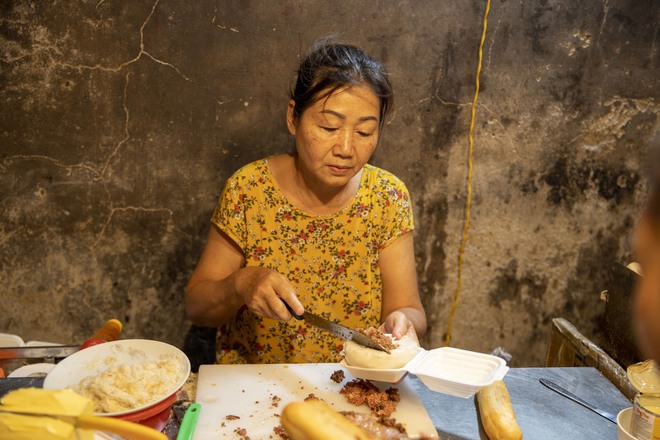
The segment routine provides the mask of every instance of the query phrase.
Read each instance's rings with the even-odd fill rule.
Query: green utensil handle
[[[201,408],[201,404],[197,403],[192,403],[185,412],[176,440],[191,440],[195,429]]]

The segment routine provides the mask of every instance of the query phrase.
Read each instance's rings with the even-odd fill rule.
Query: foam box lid
[[[466,398],[471,396],[484,387],[491,384],[497,380],[503,379],[509,369],[504,360],[496,356],[449,347],[443,347],[427,351],[417,356],[405,366],[406,370],[415,375],[431,390]]]

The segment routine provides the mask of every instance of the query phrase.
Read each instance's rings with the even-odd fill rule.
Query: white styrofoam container
[[[24,346],[31,347],[36,347],[53,346],[57,346],[64,345],[64,344],[52,342],[42,341],[35,340],[37,341],[27,341]]]
[[[420,356],[424,356],[427,352],[422,349],[414,358],[401,368],[393,369],[376,369],[360,367],[349,365],[344,358],[340,361],[340,365],[352,375],[357,378],[395,384],[401,381],[409,372],[408,367]]]
[[[26,345],[23,340],[20,336],[12,334],[4,333],[0,333],[0,347],[21,347]]]
[[[37,341],[31,341],[25,342],[20,336],[13,334],[4,333],[0,333],[0,347],[32,347],[53,346],[64,345],[62,344],[53,342]]]
[[[410,361],[403,367],[399,369],[372,369],[350,366],[343,359],[340,364],[355,377],[370,380],[393,383],[399,382],[409,373],[414,374],[430,389],[434,391],[465,398],[469,398],[482,388],[504,378],[509,369],[504,360],[496,356],[449,347],[443,347],[431,350],[422,350]]]

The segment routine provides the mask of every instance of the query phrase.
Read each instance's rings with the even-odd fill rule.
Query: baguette
[[[503,380],[499,380],[477,392],[477,398],[480,417],[483,427],[490,440],[521,440],[523,436],[516,419],[507,388]]]
[[[281,424],[291,440],[377,440],[338,412],[332,409],[329,405],[322,401],[313,399],[305,401],[288,403],[283,409],[281,417]]]

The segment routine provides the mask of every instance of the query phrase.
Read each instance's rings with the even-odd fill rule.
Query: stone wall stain
[[[578,163],[563,156],[553,163],[550,168],[540,176],[540,182],[544,184],[549,188],[547,200],[550,204],[563,206],[571,210],[575,204],[587,199],[592,193],[609,202],[619,203],[633,196],[640,178],[637,172],[619,165],[614,165],[608,168],[589,160],[583,160]],[[527,188],[535,183],[524,183],[522,187]]]
[[[493,281],[494,288],[489,295],[489,305],[500,308],[503,301],[513,301],[519,303],[523,303],[526,296],[532,299],[539,299],[547,292],[547,279],[537,274],[526,273],[518,276],[518,263],[516,259],[512,259],[506,267],[498,270],[499,274]]]

